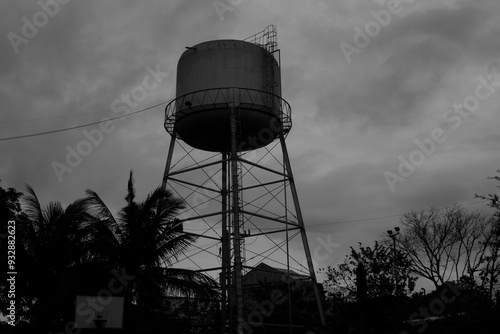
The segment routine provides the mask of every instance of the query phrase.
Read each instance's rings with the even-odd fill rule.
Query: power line
[[[372,217],[361,219],[341,221],[337,221],[333,222],[316,224],[305,224],[305,227],[318,226],[334,225],[338,224],[349,223],[360,222],[389,218],[400,217],[405,215],[407,213],[403,213],[401,214],[397,214],[378,217]],[[482,201],[471,202],[460,204],[458,204],[459,207],[487,202],[487,199]],[[450,206],[446,206],[438,208],[436,209],[440,210],[448,208],[453,207],[453,205],[448,205]],[[191,228],[191,230],[205,230],[205,228]],[[276,229],[274,228],[260,228],[258,229],[265,230]],[[421,212],[429,212],[432,210],[424,210]]]
[[[98,114],[108,113],[110,111],[98,111],[94,112],[85,113],[66,115],[38,118],[26,119],[22,120],[18,120],[6,121],[0,122],[0,124],[4,124],[19,123],[37,121],[66,118],[71,118],[79,116],[85,116],[89,115]]]
[[[309,224],[305,226],[313,226],[332,225],[339,224],[356,222],[360,222],[374,220],[381,219],[397,217],[405,215],[403,214],[394,214],[396,215],[392,215],[377,217],[373,217],[361,219],[353,220],[339,221],[327,223],[313,224]]]
[[[62,132],[85,127],[110,121],[120,119],[152,109],[161,105],[169,101],[165,101],[149,107],[132,112],[126,115],[116,117],[94,122],[79,125],[71,127],[48,131],[25,135],[16,136],[10,137],[0,138],[0,141],[5,141],[18,139],[38,136]],[[334,222],[315,224],[309,224],[306,226],[318,226],[333,225],[347,223],[359,222],[382,219],[398,217],[402,216],[406,213],[398,214],[378,217],[373,217],[361,219],[340,221]],[[482,203],[488,201],[483,199],[483,201],[479,201],[461,204],[457,206],[463,206],[477,204]],[[447,208],[450,206],[439,208],[442,209]],[[431,210],[425,210],[422,212],[428,212]],[[61,118],[59,117],[51,117],[54,118]],[[24,121],[30,121],[29,119]]]
[[[387,218],[400,217],[406,214],[407,213],[402,213],[404,214],[398,214],[385,216],[377,217],[373,217],[362,219],[352,220],[340,221],[327,223],[313,224],[309,224],[305,226],[316,226],[331,225],[347,223],[358,222],[368,221],[372,220],[383,219]],[[484,201],[480,201],[465,203],[457,205],[458,206],[463,206],[477,204],[486,202],[488,200],[482,200]],[[453,206],[447,206],[443,207],[437,209],[440,210],[452,207]],[[424,210],[421,212],[430,212],[430,210]]]
[[[152,109],[168,102],[166,101],[134,112],[129,113],[126,115],[119,116],[95,122],[88,123],[75,126],[71,127],[36,133],[24,135],[1,138],[0,137],[0,141],[12,140],[31,137],[40,136],[50,134],[67,131],[79,128],[87,127],[88,126],[102,123],[118,119],[120,119],[139,113]]]

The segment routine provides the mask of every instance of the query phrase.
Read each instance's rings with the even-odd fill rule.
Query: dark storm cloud
[[[446,72],[446,67],[450,65],[453,61],[448,50],[437,43],[430,41],[425,41],[402,50],[398,50],[397,54],[389,56],[384,62],[374,73],[367,70],[365,74],[347,79],[347,84],[326,95],[321,96],[318,102],[318,109],[322,111],[317,117],[330,116],[341,122],[354,118],[358,120],[361,125],[380,127],[403,127],[411,125],[415,117],[419,117],[416,107],[438,88],[442,77]]]
[[[216,14],[206,2],[183,1],[138,3],[134,1],[102,2],[72,2],[59,7],[59,12],[26,44],[21,44],[16,55],[7,38],[2,38],[1,71],[0,86],[3,120],[13,121],[47,117],[47,120],[15,123],[11,126],[0,124],[2,137],[57,129],[119,116],[111,110],[111,103],[142,83],[148,73],[147,68],[169,73],[168,80],[162,77],[157,89],[149,93],[146,99],[136,107],[141,108],[173,98],[176,63],[185,46],[216,37],[211,28],[199,30],[192,26],[210,26],[217,21]],[[150,161],[159,162],[155,159],[149,158],[147,163],[136,165],[149,151],[158,152],[157,146],[168,145],[168,136],[162,127],[163,111],[158,110],[114,122],[115,130],[105,136],[100,145],[94,146],[92,152],[71,172],[64,175],[63,182],[59,183],[51,164],[55,161],[65,164],[68,146],[74,149],[86,138],[79,129],[57,134],[2,143],[2,153],[11,157],[2,164],[2,172],[13,177],[8,180],[21,189],[26,181],[45,193],[46,197],[71,200],[80,196],[87,187],[103,189],[121,195],[129,170],[134,168],[149,175]],[[24,17],[30,20],[40,7],[35,2],[30,6],[11,6],[9,20],[2,20],[2,31],[12,31],[20,35]],[[161,180],[161,165],[157,178],[143,184],[155,188]],[[102,183],[103,174],[113,174]],[[144,134],[151,125],[157,130]],[[71,188],[75,192],[70,198],[66,195]],[[84,128],[89,131],[96,129],[97,125]],[[165,151],[157,156],[164,160]],[[140,142],[132,139],[140,135]],[[122,181],[120,175],[126,175]]]
[[[303,201],[304,209],[310,219],[314,221],[318,219],[321,220],[330,219],[331,222],[348,219],[355,211],[357,218],[367,212],[371,212],[372,215],[380,210],[384,210],[385,201],[384,196],[380,196],[385,191],[389,191],[382,176],[384,166],[365,162],[360,162],[341,166],[333,169],[314,179],[306,181],[298,182],[300,188]],[[297,176],[298,180],[305,178],[300,172]]]
[[[401,17],[396,18],[376,36],[366,48],[362,50],[358,58],[353,57],[352,64],[347,65],[349,70],[344,71],[345,84],[331,87],[325,85],[316,103],[319,111],[318,120],[328,116],[339,122],[354,120],[362,126],[397,128],[411,126],[413,121],[420,116],[419,105],[440,88],[441,82],[454,68],[455,64],[465,57],[475,53],[471,48],[485,21],[491,14],[484,10],[468,6],[455,9],[439,8],[403,13]],[[377,67],[375,72],[372,65]],[[380,59],[384,59],[381,64]]]
[[[474,91],[478,75],[487,75],[488,65],[500,75],[500,66],[494,65],[495,60],[500,61],[500,8],[498,0],[466,1],[402,0],[403,10],[348,64],[338,45],[343,41],[352,43],[355,27],[374,19],[369,11],[386,9],[386,1],[353,0],[304,2],[299,0],[247,1],[227,12],[221,21],[210,1],[73,1],[67,3],[16,55],[5,35],[11,31],[19,33],[23,16],[30,18],[40,9],[36,1],[5,1],[0,3],[0,88],[1,122],[47,117],[48,120],[0,124],[0,137],[57,129],[117,116],[111,109],[112,102],[142,83],[148,68],[158,66],[169,75],[136,108],[142,108],[174,98],[177,61],[187,46],[220,38],[242,39],[259,31],[269,24],[277,25],[282,64],[283,96],[293,107],[293,127],[287,142],[306,224],[325,224],[309,228],[311,245],[314,250],[316,238],[331,234],[345,252],[359,241],[372,242],[379,233],[394,225],[398,219],[327,225],[332,222],[378,217],[453,203],[474,201],[473,194],[497,191],[487,178],[500,168],[498,157],[498,93],[494,94],[443,143],[392,193],[384,176],[385,171],[397,172],[399,154],[407,158],[416,147],[413,140],[429,138],[432,130],[442,124],[442,115],[451,102],[460,102]],[[64,182],[59,182],[51,166],[52,161],[65,162],[67,145],[74,148],[85,138],[81,129],[19,140],[0,142],[0,176],[3,187],[12,186],[24,191],[24,183],[32,184],[42,201],[59,200],[66,204],[83,195],[86,187],[97,191],[114,211],[122,205],[129,171],[134,168],[139,199],[161,183],[170,138],[163,128],[164,111],[163,106],[113,123],[115,127],[72,172],[64,175]],[[342,258],[335,253],[328,264]]]
[[[419,35],[425,38],[439,37],[443,43],[453,43],[467,48],[472,39],[477,35],[485,20],[493,14],[487,8],[465,4],[456,8],[450,7],[444,8],[440,7],[430,8],[426,10],[416,10],[404,16],[389,26],[387,32],[382,32],[380,38],[381,46],[387,43],[392,43],[407,39]]]

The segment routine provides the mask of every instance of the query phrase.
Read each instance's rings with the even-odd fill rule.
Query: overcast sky
[[[283,97],[292,105],[293,127],[287,141],[311,246],[318,247],[320,239],[339,244],[332,255],[318,264],[323,267],[339,262],[358,241],[370,244],[388,229],[398,225],[398,213],[465,203],[469,209],[486,209],[473,195],[494,193],[496,184],[487,178],[500,168],[500,117],[500,2],[496,0],[343,0],[265,0],[103,1],[60,1],[59,5],[42,6],[35,1],[1,1],[0,6],[0,109],[0,139],[76,126],[122,115],[112,111],[119,106],[135,111],[162,103],[151,110],[114,121],[102,130],[99,125],[35,137],[0,141],[0,185],[24,191],[26,182],[33,187],[43,203],[54,200],[67,204],[83,195],[86,188],[94,189],[114,210],[122,206],[129,170],[134,169],[139,200],[161,183],[170,138],[163,126],[165,104],[175,97],[176,69],[178,59],[187,46],[214,39],[243,39],[273,24],[277,27],[282,67]],[[89,147],[79,144],[86,139],[83,129],[95,133],[97,128],[103,133],[102,140]],[[146,83],[147,95],[125,103],[121,96]],[[70,167],[66,160],[69,151],[79,149],[89,153]]]

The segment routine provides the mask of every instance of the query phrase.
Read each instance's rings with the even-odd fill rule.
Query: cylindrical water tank
[[[191,146],[208,151],[227,152],[231,149],[231,131],[230,122],[231,108],[233,108],[238,129],[238,151],[252,150],[266,145],[274,140],[282,129],[282,116],[284,104],[288,105],[280,96],[281,87],[279,66],[274,56],[269,50],[272,46],[263,46],[240,40],[215,40],[201,43],[189,48],[182,55],[178,63],[177,72],[176,98],[167,108],[166,128],[170,132],[175,129],[175,134]]]

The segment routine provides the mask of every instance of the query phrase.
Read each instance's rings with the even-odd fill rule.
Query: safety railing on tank
[[[275,25],[268,25],[264,30],[253,35],[243,40],[260,46],[265,49],[272,54],[276,51],[278,46],[277,43],[277,31]]]
[[[289,132],[292,126],[291,109],[289,103],[277,95],[258,90],[235,87],[226,87],[224,88],[208,89],[196,91],[183,95],[173,100],[166,106],[165,113],[165,129],[172,135],[178,135],[174,132],[176,120],[185,115],[200,112],[223,108],[228,108],[233,105],[242,108],[258,112],[263,112],[275,115],[281,122],[284,135]]]

